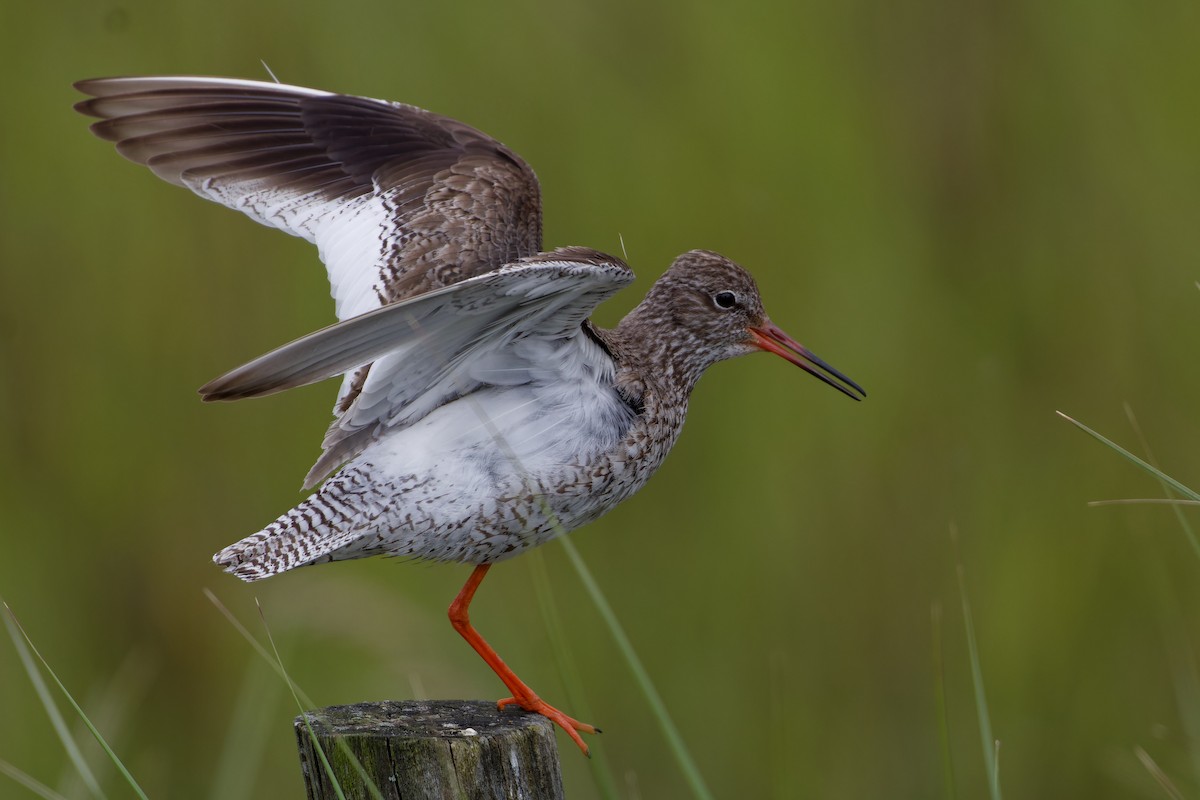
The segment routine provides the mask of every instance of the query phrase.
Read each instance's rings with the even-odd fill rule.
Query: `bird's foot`
[[[573,719],[544,701],[536,695],[531,694],[527,697],[511,697],[499,700],[497,704],[498,709],[502,709],[509,705],[517,705],[525,710],[543,715],[562,728],[580,748],[585,756],[591,757],[589,749],[580,736],[579,732],[591,734],[601,733],[600,729],[590,724]]]

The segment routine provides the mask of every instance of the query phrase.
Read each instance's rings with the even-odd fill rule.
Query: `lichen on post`
[[[337,796],[332,782],[335,778],[346,798],[388,798],[454,800],[461,798],[529,798],[561,800],[563,791],[553,724],[547,718],[513,709],[498,711],[494,703],[479,701],[390,701],[321,708],[296,718],[295,726],[302,769],[308,800],[332,800]],[[330,765],[327,771],[321,752]]]

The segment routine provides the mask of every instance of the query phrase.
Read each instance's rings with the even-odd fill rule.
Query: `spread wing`
[[[75,87],[92,97],[76,105],[78,111],[102,120],[91,125],[97,136],[116,143],[118,151],[168,181],[316,244],[327,269],[338,318],[344,321],[388,304],[480,275],[539,252],[542,232],[539,184],[532,170],[513,152],[489,136],[462,123],[409,105],[266,82],[200,77],[137,77],[84,80]],[[368,380],[370,363],[363,363],[344,380],[336,411],[348,409]]]
[[[323,444],[325,452],[307,476],[306,487],[315,485],[337,466],[354,456],[388,429],[410,425],[444,403],[488,385],[518,385],[534,382],[578,379],[588,374],[599,377],[610,357],[589,339],[581,325],[600,302],[633,280],[633,274],[619,259],[582,248],[563,248],[406,300],[400,301],[293,341],[211,382],[200,390],[206,400],[231,400],[269,394],[349,372],[366,363],[374,364],[360,392],[330,429]]]

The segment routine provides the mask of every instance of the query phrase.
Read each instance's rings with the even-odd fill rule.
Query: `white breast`
[[[556,472],[587,464],[616,445],[633,421],[633,414],[611,387],[611,379],[598,383],[590,365],[579,364],[574,371],[538,358],[536,353],[524,353],[510,364],[500,360],[477,365],[472,377],[489,382],[488,386],[444,405],[410,427],[390,433],[362,453],[355,463],[370,462],[377,471],[390,475],[425,474],[442,478],[460,494],[493,496],[502,478],[516,474],[528,476],[538,483],[553,483]],[[512,385],[505,386],[505,369],[511,371]],[[548,359],[564,352],[545,348]],[[563,380],[563,375],[574,372],[574,380]]]

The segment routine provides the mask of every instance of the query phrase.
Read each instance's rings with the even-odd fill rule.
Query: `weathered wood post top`
[[[351,798],[374,798],[367,781],[373,783],[383,798],[410,800],[457,800],[464,798],[562,800],[563,791],[553,724],[543,716],[512,709],[500,712],[493,701],[389,701],[328,707],[305,713],[294,721],[308,800],[333,800],[337,795],[309,731],[310,726],[347,800]]]

